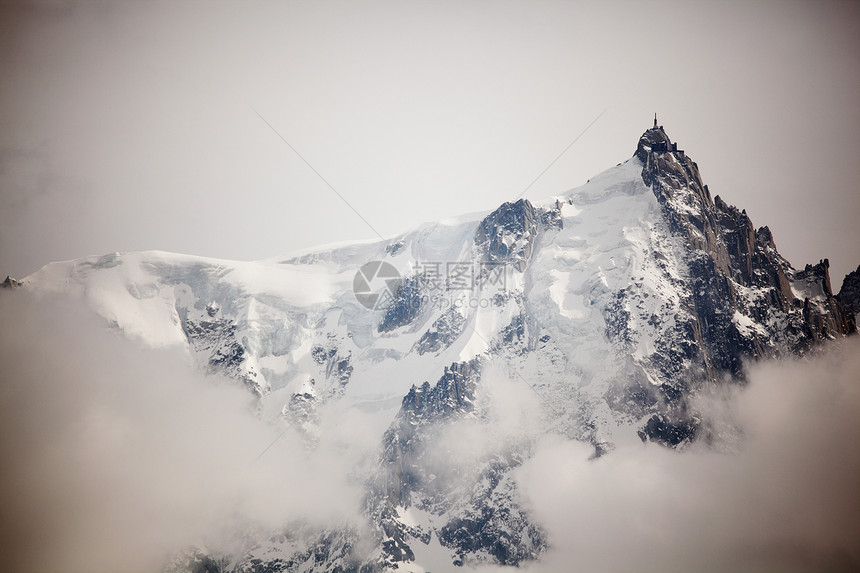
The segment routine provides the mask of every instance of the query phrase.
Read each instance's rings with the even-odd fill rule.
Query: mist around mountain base
[[[319,443],[313,450],[260,415],[248,393],[231,383],[199,373],[183,352],[148,349],[107,328],[103,320],[65,301],[18,292],[0,294],[0,365],[0,571],[158,571],[176,551],[193,544],[240,552],[253,533],[296,521],[361,529],[362,482],[381,440],[361,412],[329,410],[321,413]],[[701,401],[712,424],[723,424],[735,438],[723,448],[690,447],[682,453],[653,443],[618,443],[612,452],[595,459],[592,446],[545,431],[535,422],[539,405],[524,382],[493,369],[482,378],[495,414],[487,426],[451,425],[442,443],[452,465],[496,447],[499,440],[528,440],[533,455],[513,472],[524,504],[547,534],[549,548],[539,561],[520,565],[524,571],[850,571],[860,566],[860,489],[860,384],[860,340],[856,336],[833,342],[806,357],[750,364],[748,385]],[[479,571],[507,570],[489,565]]]

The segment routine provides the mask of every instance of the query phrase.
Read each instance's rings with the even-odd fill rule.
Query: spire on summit
[[[677,149],[677,144],[672,142],[658,122],[655,113],[655,120],[654,127],[647,129],[641,137],[638,144],[636,154],[644,162],[646,162],[648,154],[652,153],[661,154],[669,152],[675,152],[684,153]]]

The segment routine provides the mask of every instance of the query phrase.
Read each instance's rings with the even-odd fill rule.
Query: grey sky
[[[327,242],[371,238],[375,235],[255,114],[259,111],[383,235],[398,233],[424,221],[493,208],[514,197],[603,109],[608,111],[526,195],[533,198],[560,193],[630,156],[656,110],[669,135],[697,161],[712,192],[747,210],[756,225],[770,225],[780,250],[796,267],[829,256],[835,285],[860,262],[860,198],[860,10],[855,2],[765,2],[379,2],[373,3],[1,2],[0,15],[0,273],[21,277],[51,261],[114,251],[157,249],[236,259],[264,258]]]

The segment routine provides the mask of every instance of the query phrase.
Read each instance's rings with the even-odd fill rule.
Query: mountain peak
[[[234,554],[227,547],[208,556],[201,549],[176,571],[195,571],[222,554],[239,570],[277,570],[291,562],[309,570],[426,571],[429,558],[438,559],[442,569],[491,565],[515,567],[540,558],[553,539],[526,505],[516,471],[535,457],[533,444],[545,434],[579,441],[599,456],[638,438],[681,450],[696,442],[717,448],[735,438],[697,399],[723,384],[744,384],[749,361],[805,353],[821,342],[854,332],[860,307],[860,267],[833,296],[826,258],[797,272],[777,251],[769,228],[756,229],[745,212],[710,194],[694,161],[672,142],[656,119],[639,140],[635,160],[621,163],[551,203],[507,202],[488,214],[422,226],[390,240],[344,244],[281,261],[231,262],[157,252],[115,254],[49,265],[24,280],[27,290],[76,296],[114,326],[153,347],[181,347],[202,371],[231,378],[254,394],[255,413],[308,453],[362,448],[348,459],[364,461],[344,469],[356,485],[355,527],[288,514],[280,524],[239,532],[249,545]],[[354,442],[339,428],[341,412],[365,427]]]
[[[671,142],[663,127],[664,126],[657,125],[656,114],[654,127],[647,129],[640,138],[637,147],[635,155],[644,162],[649,152],[660,154],[672,151],[677,151],[677,144]]]

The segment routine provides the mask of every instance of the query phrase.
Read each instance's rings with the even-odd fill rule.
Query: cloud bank
[[[860,564],[860,454],[860,343],[857,337],[835,344],[815,358],[768,362],[753,367],[749,386],[713,410],[723,416],[728,412],[744,434],[738,452],[724,454],[702,449],[679,453],[654,445],[626,445],[597,460],[587,461],[592,449],[581,444],[550,437],[541,440],[535,456],[519,470],[520,485],[537,520],[546,526],[553,548],[535,571],[593,572],[856,571]]]
[[[378,438],[357,412],[323,412],[319,447],[312,453],[291,433],[276,441],[281,428],[261,422],[246,392],[225,381],[199,376],[182,353],[148,350],[110,331],[88,313],[57,301],[37,300],[21,291],[0,294],[0,436],[0,570],[49,572],[154,571],[175,551],[192,543],[228,551],[242,550],[241,531],[278,527],[296,518],[327,525],[358,523],[362,476],[378,445]],[[860,568],[860,416],[860,339],[837,342],[817,357],[764,363],[752,368],[749,386],[714,405],[713,412],[741,428],[743,439],[731,454],[694,448],[681,454],[655,445],[628,444],[595,461],[590,447],[552,435],[537,438],[534,456],[514,472],[525,505],[547,533],[551,547],[540,563],[523,566],[526,571],[574,572],[849,571]],[[462,461],[521,436],[536,436],[537,403],[518,381],[488,385],[492,432],[456,433],[458,449],[444,451],[447,457]]]
[[[291,434],[286,434],[258,460],[260,453],[277,438],[281,428],[259,421],[248,393],[230,382],[201,376],[182,353],[148,350],[108,330],[91,315],[55,301],[30,299],[26,292],[0,293],[0,314],[3,324],[0,342],[0,570],[52,572],[156,571],[172,553],[192,543],[230,551],[241,547],[240,528],[276,527],[294,518],[316,523],[344,523],[355,517],[360,493],[348,476],[363,451],[361,432],[349,434],[333,423],[321,437],[320,447],[312,454]]]

